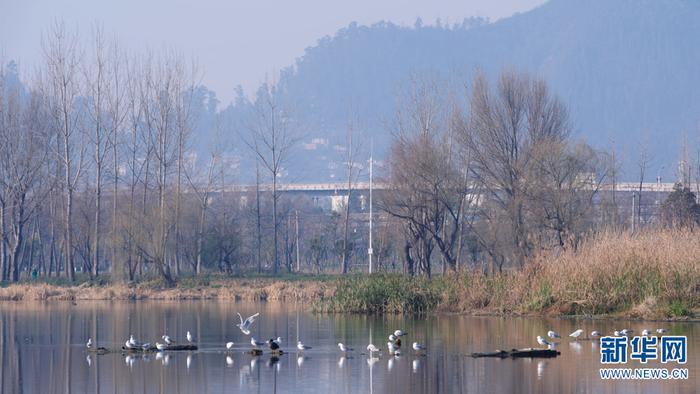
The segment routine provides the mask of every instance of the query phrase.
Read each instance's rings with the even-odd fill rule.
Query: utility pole
[[[368,249],[369,269],[369,274],[372,274],[373,270],[372,255],[373,255],[372,242],[372,226],[373,222],[372,199],[372,175],[373,167],[372,150],[371,146],[369,169],[369,245]]]
[[[637,195],[635,191],[632,194],[632,232],[633,234],[636,230],[636,199]]]
[[[295,235],[296,241],[295,239],[296,249],[296,258],[297,272],[300,272],[300,259],[299,238],[299,231],[298,214],[298,210],[299,209],[295,210]]]

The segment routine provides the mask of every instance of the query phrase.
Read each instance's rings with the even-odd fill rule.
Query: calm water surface
[[[420,318],[393,316],[379,317],[313,314],[302,305],[199,301],[195,302],[79,302],[76,306],[69,303],[0,303],[0,393],[211,393],[236,392],[259,393],[286,392],[358,393],[513,392],[554,393],[577,392],[697,392],[700,369],[700,324],[670,323],[450,316]],[[574,344],[565,339],[560,346],[561,356],[555,359],[474,359],[468,356],[471,352],[536,346],[535,337],[553,329],[564,335],[581,326],[587,333],[594,329],[606,332],[627,327],[637,330],[662,327],[689,338],[688,367],[690,379],[685,381],[603,382],[599,377],[599,353],[597,342],[584,340]],[[117,352],[105,355],[87,355],[84,344],[89,336],[101,346],[117,350],[132,333],[141,341],[155,342],[164,332],[183,342],[187,329],[195,335],[200,346],[198,352],[171,352],[163,355],[127,356]],[[252,334],[259,340],[282,336],[283,348],[291,351],[276,360],[268,354],[258,357],[248,356],[249,340],[234,326],[239,311],[246,316],[259,311],[261,315]],[[388,334],[400,327],[409,333],[404,342],[404,355],[371,360],[360,352],[370,341],[385,350]],[[415,340],[428,345],[427,356],[417,356],[406,348]],[[350,357],[343,358],[336,346],[340,341],[357,349]],[[301,355],[294,350],[297,338],[314,348]],[[236,343],[234,352],[224,352],[224,344],[228,340]],[[627,366],[641,366],[634,361]],[[648,366],[660,366],[651,361]]]

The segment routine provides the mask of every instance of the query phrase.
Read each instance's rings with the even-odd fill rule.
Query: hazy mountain
[[[457,25],[422,25],[419,20],[414,27],[402,27],[387,22],[369,26],[351,24],[331,37],[322,38],[291,66],[282,71],[279,83],[280,99],[293,108],[295,116],[305,127],[305,147],[300,147],[303,163],[295,172],[297,179],[325,180],[342,175],[342,169],[334,169],[345,140],[345,128],[349,118],[357,114],[368,138],[371,134],[377,154],[385,151],[391,138],[384,124],[391,119],[398,91],[412,74],[426,72],[444,75],[459,75],[467,81],[478,68],[493,78],[505,68],[528,71],[545,79],[570,106],[577,136],[599,147],[610,147],[612,140],[624,159],[627,178],[635,178],[635,162],[640,140],[645,141],[654,156],[648,179],[653,180],[662,165],[665,181],[674,177],[681,143],[685,135],[695,153],[700,115],[700,2],[681,0],[658,1],[648,0],[553,0],[533,10],[491,23],[478,19],[467,20]],[[247,103],[243,98],[224,111],[232,118],[240,116]]]

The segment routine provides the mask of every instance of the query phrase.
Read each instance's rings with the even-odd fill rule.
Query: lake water
[[[259,304],[210,301],[190,302],[80,302],[76,305],[69,303],[0,303],[0,393],[221,393],[225,392],[418,393],[456,392],[492,393],[639,392],[697,392],[700,369],[700,324],[552,319],[448,316],[410,317],[312,314],[303,305],[266,303]],[[639,332],[644,328],[664,327],[674,334],[688,336],[688,380],[620,382],[602,381],[599,376],[599,343],[587,340],[572,343],[565,338],[559,346],[562,355],[554,359],[475,359],[468,356],[473,352],[536,346],[535,338],[551,329],[566,335],[578,327],[606,332],[627,327]],[[101,346],[118,349],[132,333],[141,341],[155,342],[164,332],[183,342],[187,329],[196,336],[200,350],[195,352],[170,352],[164,355],[128,356],[117,353],[103,355],[87,354],[84,344],[89,336]],[[253,327],[253,336],[260,340],[281,336],[288,353],[275,360],[266,353],[258,358],[248,354],[250,337],[244,336],[234,324],[238,322],[236,311],[246,316],[259,311],[261,315]],[[402,357],[386,355],[387,336],[397,328],[407,331]],[[384,351],[380,359],[371,360],[360,352],[371,341]],[[416,356],[408,347],[415,339],[428,347],[426,356]],[[347,359],[337,350],[338,341],[356,349]],[[298,355],[294,345],[298,338],[314,348]],[[236,343],[234,352],[225,352],[224,345],[228,340]],[[639,362],[630,362],[627,367],[640,367]],[[661,365],[650,361],[649,367]]]

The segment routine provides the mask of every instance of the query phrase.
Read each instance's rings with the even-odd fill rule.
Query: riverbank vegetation
[[[0,300],[180,300],[195,299],[300,302],[319,312],[376,313],[465,313],[612,316],[646,319],[697,319],[700,306],[700,236],[690,231],[668,230],[641,233],[634,235],[626,233],[601,233],[583,241],[578,249],[539,255],[523,269],[494,272],[470,269],[427,278],[388,273],[369,275],[290,276],[279,278],[229,278],[222,276],[193,277],[181,280],[176,287],[167,287],[158,279],[140,282],[131,286],[87,281],[77,287],[67,283],[22,283],[0,288]]]
[[[606,315],[650,319],[689,318],[697,315],[700,304],[700,238],[694,233],[687,231],[657,231],[633,235],[622,233],[602,233],[583,241],[578,249],[539,255],[522,270],[508,270],[490,275],[481,270],[467,270],[428,280],[397,276],[361,277],[341,281],[333,297],[321,303],[323,310],[350,312],[411,312],[438,311],[460,313],[537,314],[570,315]]]

